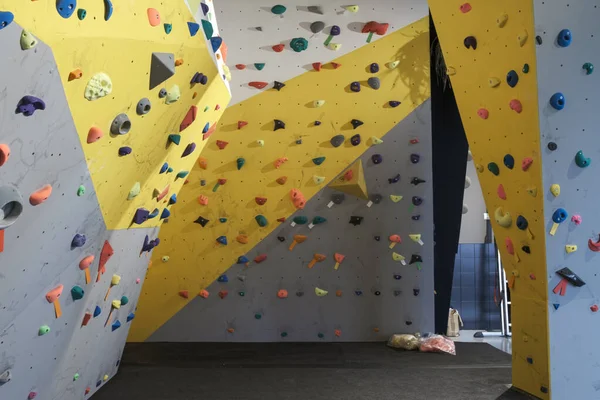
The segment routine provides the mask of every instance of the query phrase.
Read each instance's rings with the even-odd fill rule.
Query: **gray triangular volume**
[[[171,53],[152,53],[151,69],[150,74],[150,89],[152,89],[159,85],[171,77],[175,74],[175,64],[174,55]]]

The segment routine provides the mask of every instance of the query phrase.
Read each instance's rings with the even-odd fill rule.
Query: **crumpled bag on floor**
[[[429,335],[431,336],[424,337],[420,340],[419,349],[422,352],[432,352],[445,353],[453,355],[456,355],[455,345],[453,341],[440,335]]]
[[[393,334],[389,339],[387,343],[388,346],[394,348],[408,350],[417,350],[419,347],[419,340],[416,336],[409,334]]]

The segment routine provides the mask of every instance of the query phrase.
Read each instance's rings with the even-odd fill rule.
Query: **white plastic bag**
[[[390,347],[407,350],[417,350],[419,346],[419,339],[413,335],[407,334],[393,334],[389,339],[387,345]]]

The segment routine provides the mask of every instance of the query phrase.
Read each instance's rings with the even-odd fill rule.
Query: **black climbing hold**
[[[280,129],[285,129],[285,123],[283,121],[276,119],[274,121],[274,131],[276,131]]]
[[[371,201],[375,204],[379,204],[382,200],[383,199],[382,195],[378,194],[374,194],[372,195],[371,196]]]
[[[277,239],[281,242],[285,242],[286,238],[282,236],[278,236]]]
[[[412,204],[416,206],[418,206],[422,204],[423,200],[421,197],[417,196],[413,196],[412,199]]]
[[[375,77],[369,77],[367,81],[368,84],[372,89],[377,90],[379,89],[381,84],[379,78]]]
[[[548,388],[544,386],[541,386],[540,389],[541,392],[544,393],[548,393]]]
[[[513,88],[516,86],[519,80],[519,77],[516,71],[512,70],[508,72],[506,80],[508,85]]]
[[[533,358],[531,357],[527,357],[527,361],[529,364],[533,364]]]
[[[401,103],[402,102],[398,101],[391,100],[387,103],[393,108],[398,107]]]
[[[203,3],[201,3],[201,8],[203,12],[204,16],[206,16],[209,10],[209,8],[207,4]]]
[[[298,145],[302,144],[302,139],[298,139],[294,142]]]
[[[360,290],[355,290],[355,294],[356,296],[360,296],[364,293]]]
[[[541,37],[542,36],[537,35],[535,39],[536,39],[536,43],[539,45],[542,45],[543,41]]]
[[[296,294],[297,297],[302,297],[304,294],[304,292],[302,291],[297,291]]]
[[[396,183],[400,181],[400,174],[398,174],[392,178],[388,178],[389,185],[390,184]]]
[[[417,177],[413,177],[410,182],[412,184],[416,186],[422,183],[425,183],[426,181]]]
[[[522,72],[526,74],[529,72],[530,68],[529,64],[525,63],[523,67]]]
[[[381,237],[379,236],[374,236],[374,238],[376,241],[380,241],[381,239]]]
[[[420,292],[420,289],[413,289],[413,292],[414,296],[418,296]]]
[[[411,163],[416,164],[420,161],[420,155],[418,154],[412,154],[411,153],[410,158]]]
[[[337,135],[333,137],[332,137],[330,141],[330,144],[334,147],[336,148],[342,145],[345,139],[346,138],[342,135]]]
[[[56,0],[56,7],[58,14],[62,17],[66,19],[70,18],[75,11],[76,9],[77,1],[75,0]]]
[[[375,297],[376,296],[380,296],[381,294],[381,292],[377,290],[375,291],[374,292]]]
[[[334,203],[335,204],[339,205],[340,204],[345,200],[345,195],[342,193],[334,193],[333,195],[332,193],[331,199]]]
[[[395,280],[399,280],[403,277],[402,276],[398,274],[394,274],[393,276]]]
[[[206,184],[206,180],[202,179],[200,181],[200,185],[203,186],[207,185]]]
[[[510,169],[512,170],[514,167],[514,158],[512,155],[508,154],[506,156],[505,154],[503,161],[505,166]]]
[[[409,264],[411,265],[415,263],[422,263],[423,261],[421,256],[417,254],[412,254],[411,257]]]
[[[199,224],[203,227],[204,227],[208,224],[209,220],[206,219],[201,216],[200,216],[193,222]]]
[[[274,81],[274,89],[278,90],[279,92],[283,87],[287,86],[283,83],[278,81]],[[315,125],[317,125],[316,122]]]
[[[415,221],[421,220],[420,219],[421,216],[419,215],[414,215],[410,217],[412,218],[411,219]]]
[[[394,296],[396,296],[396,297],[401,295],[402,293],[402,291],[400,290],[394,290]]]
[[[361,143],[361,139],[360,134],[356,134],[351,137],[350,141],[353,146],[356,146],[360,144]]]
[[[26,95],[18,102],[16,112],[24,115],[25,116],[29,116],[33,115],[35,111],[40,110],[45,110],[46,106],[44,101],[37,97]]]
[[[407,326],[408,326],[412,325],[412,321],[408,320],[406,321],[405,322]]]
[[[353,129],[357,129],[360,126],[364,124],[362,121],[356,119],[352,119],[351,122],[352,127],[353,125]]]
[[[557,274],[565,279],[575,286],[578,287],[584,286],[586,283],[576,274],[567,267],[565,267],[555,272],[557,273]]]
[[[378,164],[380,164],[383,160],[382,156],[379,154],[373,154],[371,158],[373,163],[377,165]]]
[[[572,39],[572,35],[571,31],[567,29],[564,29],[559,32],[559,34],[557,38],[557,44],[561,47],[568,47],[571,43]]]
[[[477,48],[477,41],[475,37],[473,36],[467,36],[464,40],[464,45],[467,49],[471,48],[474,50],[478,49]]]
[[[121,156],[129,155],[132,151],[131,147],[125,146],[124,147],[120,147],[118,151],[118,154]]]
[[[553,151],[557,150],[557,146],[558,147],[556,143],[554,142],[549,142],[547,146],[549,150]]]
[[[530,247],[526,245],[522,246],[522,251],[528,254],[532,253],[531,252]]]
[[[516,224],[519,230],[526,230],[528,226],[528,222],[524,216],[520,215],[517,217]]]
[[[316,126],[320,126],[321,124],[321,122],[317,120],[318,121],[314,121],[314,125]]]
[[[360,225],[363,219],[363,217],[359,216],[351,216],[349,222],[349,223],[355,225],[353,226],[357,226]]]
[[[369,67],[369,69],[371,73],[375,73],[379,72],[379,65],[376,63],[371,63]]]
[[[488,165],[488,170],[495,175],[498,176],[500,172],[499,169],[498,165],[494,162],[490,162]]]
[[[355,81],[350,84],[350,90],[354,92],[360,92],[361,90],[361,86],[359,82]]]

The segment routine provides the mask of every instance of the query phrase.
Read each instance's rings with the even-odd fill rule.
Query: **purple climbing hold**
[[[185,149],[181,156],[182,158],[187,156],[194,152],[196,145],[193,141],[192,143],[188,144]]]
[[[330,34],[331,36],[335,36],[340,35],[341,31],[340,27],[336,25],[334,25],[331,27]]]
[[[76,234],[72,240],[71,246],[74,248],[78,248],[84,246],[86,242],[86,235]]]
[[[394,108],[399,106],[402,103],[399,101],[390,100],[389,103],[390,107]]]
[[[369,67],[369,69],[371,73],[375,73],[379,72],[379,65],[376,63],[371,63]]]
[[[131,147],[125,146],[120,148],[119,148],[118,152],[120,156],[123,156],[131,154],[132,150]]]
[[[361,139],[360,134],[354,134],[356,135],[352,136],[350,140],[352,145],[355,146],[359,145],[361,143]]]
[[[317,121],[314,122],[315,127],[316,126],[320,126],[321,124],[321,122],[317,120]]]
[[[390,184],[396,183],[400,181],[400,174],[398,174],[392,178],[389,178],[388,181]]]
[[[21,113],[25,116],[29,116],[33,115],[36,110],[45,110],[46,106],[44,101],[37,97],[27,95],[23,97],[19,102],[17,106],[16,112],[17,114]]]
[[[157,238],[153,240],[149,240],[148,234],[147,236],[146,234],[144,241],[142,249],[142,252],[147,252],[151,251],[154,247],[158,246],[160,242],[160,240],[161,239]]]
[[[411,163],[415,164],[419,162],[420,160],[420,155],[416,154],[412,154],[411,153],[410,158]]]
[[[203,12],[204,16],[206,16],[209,11],[209,8],[207,4],[203,3],[201,3],[201,8]]]
[[[206,85],[208,80],[208,77],[202,73],[200,73],[196,72],[190,82],[190,84],[199,84]]]
[[[150,213],[147,209],[142,208],[138,208],[135,213],[134,215],[133,222],[138,225],[142,224],[148,220]]]
[[[361,90],[361,86],[359,82],[357,81],[350,83],[350,90],[354,92],[360,92]]]
[[[373,163],[377,165],[378,164],[382,163],[383,159],[381,155],[379,154],[373,154],[371,158]]]

